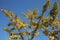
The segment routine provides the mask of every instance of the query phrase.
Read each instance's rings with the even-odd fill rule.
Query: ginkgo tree
[[[38,12],[39,12],[38,8],[34,9],[34,10],[28,10],[27,14],[25,12],[22,12],[22,14],[24,17],[26,17],[27,20],[29,20],[29,23],[28,23],[19,18],[17,15],[14,14],[14,13],[5,9],[1,9],[2,12],[10,19],[10,21],[7,26],[10,26],[11,28],[3,28],[3,30],[4,30],[9,33],[9,37],[8,40],[18,40],[19,39],[19,40],[25,40],[25,37],[24,36],[26,36],[26,35],[28,36],[28,40],[33,40],[34,37],[38,36],[40,34],[40,32],[38,32],[37,30],[41,29],[40,30],[43,30],[43,31],[41,31],[42,33],[49,37],[49,40],[60,40],[60,36],[59,35],[60,35],[60,20],[58,19],[58,14],[59,14],[60,10],[58,9],[58,3],[57,2],[54,2],[53,7],[51,8],[51,3],[50,3],[50,0],[47,0],[47,2],[43,6],[42,14],[41,15],[38,15]],[[49,13],[48,13],[49,14],[47,17],[44,16],[44,13],[47,11],[48,8],[51,8]],[[22,31],[23,29],[24,31]],[[16,32],[17,30],[18,32]],[[37,19],[35,20],[35,19]],[[36,20],[38,20],[36,21]],[[34,29],[32,30],[32,29]]]

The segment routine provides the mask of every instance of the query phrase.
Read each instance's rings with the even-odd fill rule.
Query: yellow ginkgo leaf
[[[23,28],[24,27],[28,26],[28,24],[24,22],[20,22],[20,24]]]
[[[54,40],[55,39],[54,36],[50,36],[50,40]]]
[[[17,23],[23,22],[22,19],[21,19],[17,16],[15,16],[15,19]]]
[[[13,31],[12,30],[7,28],[3,28],[3,30],[8,31],[6,32],[12,33]]]
[[[37,8],[33,11],[33,15],[36,15],[37,14],[39,10]]]
[[[24,37],[26,35],[30,35],[30,32],[23,32],[21,33]]]
[[[17,23],[16,20],[12,19],[11,22],[11,23],[16,24]]]
[[[24,26],[22,27],[25,27],[29,25],[26,23],[21,24]]]
[[[28,10],[28,16],[33,16],[33,11]]]
[[[9,37],[11,38],[17,38],[21,36],[19,35],[14,34]]]
[[[32,28],[36,29],[35,28],[38,26],[34,25],[36,26],[32,26]]]
[[[43,17],[42,20],[48,20],[49,22],[50,18],[51,17],[46,16],[48,17]]]
[[[15,28],[20,30],[21,29],[28,26],[28,24],[24,22],[18,22],[20,23],[16,23],[16,27]]]
[[[22,25],[18,24],[17,23],[15,28],[19,30],[22,29]]]
[[[28,33],[24,32],[23,31],[22,35],[26,35]]]

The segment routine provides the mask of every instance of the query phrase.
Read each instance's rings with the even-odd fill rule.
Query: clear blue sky
[[[2,30],[3,27],[9,27],[7,25],[9,21],[8,17],[4,14],[3,13],[2,11],[1,13],[1,9],[4,8],[7,10],[11,10],[12,11],[16,14],[21,18],[24,20],[26,19],[22,16],[21,12],[23,11],[26,12],[29,10],[27,9],[34,10],[36,8],[40,9],[39,10],[39,13],[41,13],[42,9],[42,5],[44,5],[46,1],[47,0],[0,0],[0,40],[7,40],[8,36],[8,33]],[[41,35],[43,34],[40,35],[33,39],[35,40],[48,40],[48,37],[44,36]],[[55,0],[51,0],[52,5],[53,4]],[[40,39],[40,38],[41,38],[42,39]]]

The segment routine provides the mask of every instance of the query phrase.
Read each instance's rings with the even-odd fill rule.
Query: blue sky
[[[42,9],[42,6],[45,4],[46,0],[0,0],[0,40],[7,40],[8,36],[8,33],[2,30],[3,27],[7,27],[7,25],[9,21],[8,17],[4,14],[3,13],[2,11],[1,13],[1,9],[4,8],[7,10],[11,10],[12,11],[16,14],[21,18],[26,21],[24,17],[23,17],[21,13],[23,12],[21,11],[27,12],[29,8],[29,10],[35,10],[33,9],[38,8],[39,9],[39,13],[41,13]],[[42,38],[42,40],[47,40],[48,40],[48,37],[44,36],[41,35],[43,34],[40,35],[33,39],[36,40],[41,40],[40,38]],[[52,5],[53,4],[55,0],[51,0]]]

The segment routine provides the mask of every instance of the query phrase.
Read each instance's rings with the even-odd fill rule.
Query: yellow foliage
[[[18,29],[21,29],[23,27],[27,27],[29,25],[25,22],[24,22],[21,20],[16,16],[15,19],[11,19],[11,26],[13,24],[17,26],[14,28]]]
[[[24,28],[22,27],[27,27],[29,25],[26,23],[20,22],[22,23],[16,24],[16,28],[19,29]]]
[[[28,19],[33,19],[37,14],[39,10],[36,8],[36,9],[32,11],[30,10],[28,10],[28,14],[26,14],[23,12],[22,14]]]
[[[56,28],[60,28],[60,24],[59,23],[56,27]]]
[[[33,15],[37,15],[39,11],[37,7],[34,11],[33,9]]]
[[[21,36],[19,35],[14,34],[9,37],[11,38],[17,38]]]
[[[49,22],[50,18],[51,17],[46,16],[48,17],[43,17],[42,20],[48,20]]]
[[[21,33],[24,37],[26,35],[30,35],[30,32],[23,32]]]
[[[13,13],[13,12],[5,10],[6,9],[1,9],[2,12],[4,12],[4,14],[8,16],[10,18],[14,18],[15,16]]]
[[[35,26],[37,25],[33,26],[34,30],[37,26]]]
[[[54,26],[56,23],[57,22],[52,22],[51,25],[53,28]]]
[[[50,0],[48,0],[44,6],[43,7],[42,13],[44,13],[50,5]]]
[[[28,35],[29,36],[29,38],[32,38],[33,39],[35,36],[38,36],[40,33],[36,31],[40,28],[43,29],[41,32],[43,32],[45,35],[49,36],[50,40],[55,40],[55,39],[54,37],[56,34],[59,34],[58,29],[57,28],[60,28],[60,20],[58,20],[57,15],[60,10],[58,9],[58,4],[56,2],[54,3],[52,10],[50,11],[50,16],[47,16],[47,17],[43,16],[45,11],[47,10],[47,8],[49,8],[50,7],[50,0],[47,1],[46,4],[43,6],[42,15],[41,16],[40,15],[39,16],[37,15],[39,11],[37,8],[34,10],[31,11],[31,10],[28,10],[28,13],[26,14],[23,13],[24,16],[26,17],[27,19],[29,19],[29,23],[27,23],[23,21],[17,15],[14,15],[14,13],[10,11],[7,11],[8,10],[2,9],[2,12],[4,12],[5,15],[7,15],[7,17],[9,17],[11,22],[8,24],[8,26],[11,26],[12,24],[13,28],[9,29],[8,28],[3,28],[3,30],[5,30],[5,31],[9,32],[10,35],[10,38],[8,38],[8,40],[11,40],[12,37],[14,39],[14,38],[20,38],[21,37],[23,40],[25,35]],[[54,28],[56,28],[57,31],[56,32]],[[15,31],[18,31],[18,33],[15,33]],[[36,22],[35,19],[38,19]],[[25,31],[24,28],[26,28]],[[24,31],[24,32],[21,32],[21,31]],[[29,30],[29,28],[31,29]],[[52,30],[50,28],[52,28]],[[17,29],[17,30],[14,30]],[[14,27],[14,26],[16,26]],[[51,26],[53,26],[51,27]],[[30,36],[30,35],[32,35]],[[51,16],[51,17],[50,17]],[[27,26],[28,26],[28,27]],[[26,28],[27,27],[27,28]],[[31,27],[31,28],[30,27]],[[28,28],[28,29],[27,29]],[[22,30],[21,30],[22,29]],[[52,32],[51,32],[52,31]]]
[[[55,39],[54,36],[50,36],[50,40],[54,40]]]
[[[10,36],[8,39],[9,40],[11,40]]]
[[[39,34],[39,32],[35,32],[35,36],[38,36]]]
[[[33,11],[28,10],[28,16],[31,17],[32,16],[33,18]]]
[[[6,32],[12,33],[13,31],[12,30],[7,28],[3,28],[3,30],[8,31]]]

